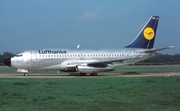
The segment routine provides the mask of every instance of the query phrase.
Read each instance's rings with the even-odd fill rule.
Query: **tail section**
[[[156,32],[158,24],[159,16],[152,16],[145,25],[134,40],[128,45],[127,44],[126,48],[142,48],[149,49],[153,48],[156,34]]]

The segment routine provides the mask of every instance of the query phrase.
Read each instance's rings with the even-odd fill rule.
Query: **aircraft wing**
[[[126,58],[115,59],[101,60],[94,61],[92,62],[88,62],[87,64],[88,66],[99,67],[106,67],[108,63],[109,64],[110,64],[114,62],[124,62],[124,61],[129,59],[133,59],[135,57],[124,57]]]
[[[124,58],[113,59],[103,60],[98,60],[84,61],[83,62],[75,61],[69,62],[71,63],[66,66],[67,67],[76,67],[77,65],[81,65],[85,64],[89,66],[96,67],[106,67],[108,63],[109,64],[110,64],[114,62],[122,62],[122,63],[126,60],[135,58],[133,57],[126,57]]]
[[[167,47],[161,48],[146,50],[148,51],[144,51],[145,53],[149,53],[156,52],[167,49],[174,48],[176,46],[169,46]]]

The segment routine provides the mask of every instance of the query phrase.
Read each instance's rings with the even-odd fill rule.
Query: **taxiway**
[[[123,74],[119,73],[100,73],[96,76],[91,76],[89,75],[85,76],[81,76],[77,73],[63,74],[30,74],[27,76],[22,75],[24,74],[0,74],[0,78],[100,78],[104,77],[102,78],[107,77],[149,77],[147,76],[151,77],[166,76],[166,77],[173,76],[180,76],[180,73],[175,73],[171,72],[173,73],[127,73]]]

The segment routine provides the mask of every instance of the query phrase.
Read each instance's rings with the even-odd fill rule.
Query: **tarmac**
[[[173,73],[123,73],[125,74],[121,73],[98,73],[98,75],[96,76],[91,76],[87,74],[86,76],[81,76],[77,73],[57,74],[28,74],[28,76],[23,76],[25,75],[21,73],[17,74],[18,73],[14,74],[0,74],[0,78],[98,78],[113,77],[161,77],[165,76],[163,77],[176,76],[180,76],[180,73],[176,73],[172,72]]]

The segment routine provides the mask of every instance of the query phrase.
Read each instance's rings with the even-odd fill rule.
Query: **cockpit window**
[[[23,55],[21,54],[17,54],[16,57],[21,57]]]
[[[21,53],[16,53],[16,54],[11,57],[22,57],[24,55]]]
[[[11,57],[22,57],[24,55],[20,54],[16,54]]]

